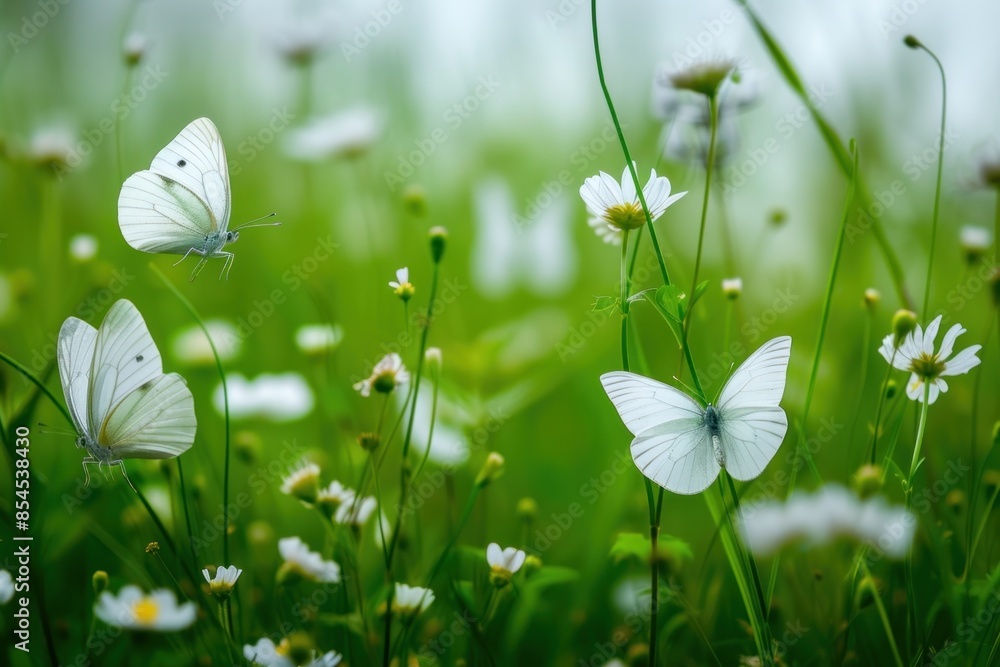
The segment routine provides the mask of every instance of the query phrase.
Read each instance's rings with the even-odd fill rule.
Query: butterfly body
[[[602,384],[625,424],[635,436],[630,447],[634,462],[643,474],[667,490],[682,494],[700,493],[713,482],[724,467],[734,479],[746,481],[758,476],[776,452],[787,430],[787,417],[778,404],[783,393],[791,342],[790,337],[780,337],[765,343],[738,368],[723,387],[717,404],[702,405],[674,387],[628,372],[607,373],[601,377]]]

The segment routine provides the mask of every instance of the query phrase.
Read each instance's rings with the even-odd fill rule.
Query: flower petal
[[[958,336],[966,332],[966,330],[961,324],[955,323],[948,331],[943,338],[940,349],[937,356],[941,360],[946,360],[951,354],[953,350],[954,344]]]
[[[932,355],[934,352],[934,344],[940,325],[942,318],[939,314],[928,326],[924,334],[922,344],[922,350],[926,353]]]
[[[939,374],[943,376],[953,376],[967,373],[973,368],[982,362],[976,355],[981,348],[981,346],[977,344],[963,350],[956,355],[952,359],[945,362],[945,370]]]

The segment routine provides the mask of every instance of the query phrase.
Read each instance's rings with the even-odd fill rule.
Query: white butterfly
[[[200,118],[190,123],[164,148],[155,156],[149,170],[140,171],[129,177],[122,186],[118,202],[119,225],[124,238],[131,247],[144,252],[182,254],[181,263],[191,252],[202,256],[189,278],[194,279],[210,258],[226,258],[222,272],[227,278],[234,259],[233,253],[224,250],[224,245],[237,241],[240,229],[252,226],[273,226],[281,223],[246,224],[229,231],[231,201],[229,177],[225,150],[219,132],[210,119]]]
[[[745,481],[757,478],[777,451],[787,430],[787,417],[779,405],[784,389],[792,339],[785,335],[766,342],[739,367],[724,386],[717,405],[702,406],[684,393],[668,385],[628,372],[614,372],[601,375],[601,382],[627,427],[635,437],[631,444],[633,461],[644,475],[667,490],[686,495],[699,493],[713,483],[723,467],[736,479]]]
[[[78,435],[76,445],[88,452],[83,465],[96,463],[100,466],[118,464],[124,472],[123,458],[158,459],[179,456],[193,445],[197,425],[192,395],[183,378],[175,373],[164,375],[160,355],[139,312],[131,302],[123,299],[116,302],[105,316],[99,330],[72,316],[64,322],[58,336],[57,357],[63,391]]]

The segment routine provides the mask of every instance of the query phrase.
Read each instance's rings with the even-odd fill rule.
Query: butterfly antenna
[[[279,222],[260,223],[260,221],[274,217],[277,214],[273,212],[269,214],[242,224],[228,231],[236,231],[247,228],[270,226],[279,226],[283,223]]]
[[[40,428],[40,433],[47,434],[68,435],[76,438],[78,434],[74,431],[60,427],[53,426],[40,422],[37,424]],[[41,430],[43,429],[49,429],[47,430]]]
[[[688,394],[704,399],[698,392],[688,385],[682,381],[676,376],[673,376],[673,380],[686,389]]]

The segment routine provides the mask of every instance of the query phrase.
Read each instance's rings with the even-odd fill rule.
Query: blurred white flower
[[[303,353],[310,354],[318,354],[334,350],[341,344],[344,336],[343,328],[339,325],[321,324],[303,325],[296,331],[295,338],[296,344]]]
[[[284,16],[269,23],[269,32],[277,52],[290,63],[296,65],[307,65],[332,41],[337,25],[337,15],[331,11],[325,11],[312,16]]]
[[[416,614],[426,610],[433,602],[435,598],[433,591],[427,588],[415,586],[412,587],[401,583],[396,583],[394,598],[392,604],[393,612],[400,615],[404,615]]]
[[[196,324],[178,331],[173,340],[172,347],[173,356],[181,362],[193,366],[214,366],[215,361],[209,339],[202,328]],[[242,351],[242,340],[239,336],[237,328],[227,321],[218,319],[212,319],[205,322],[206,327],[219,355],[220,361],[229,361],[239,356]]]
[[[409,281],[409,272],[408,267],[402,267],[396,271],[396,280],[388,283],[398,297],[405,302],[412,298],[415,292],[415,287]]]
[[[76,139],[74,134],[69,128],[61,126],[39,128],[31,137],[26,153],[27,159],[40,167],[60,171],[64,170],[69,167],[77,167],[82,160],[76,149]]]
[[[320,489],[318,496],[317,502],[322,503],[328,503],[337,507],[352,500],[355,495],[355,491],[343,485],[338,481],[332,481],[327,487]]]
[[[620,245],[624,230],[638,229],[647,222],[628,168],[626,166],[620,183],[604,172],[586,179],[579,191],[591,216],[587,222],[606,243]],[[649,179],[642,190],[650,215],[651,221],[655,222],[669,206],[685,195],[687,191],[671,195],[671,187],[668,177],[657,177],[655,170],[651,170]]]
[[[461,426],[462,422],[471,422],[471,417],[451,401],[448,396],[442,393],[439,397],[437,418],[434,424],[433,435],[428,460],[440,466],[457,466],[466,462],[470,454],[468,440]],[[412,439],[413,448],[422,455],[427,449],[431,423],[430,417],[433,398],[433,388],[426,384],[421,385],[416,401]],[[396,397],[396,404],[401,409],[406,401],[405,393],[400,392]]]
[[[353,158],[365,153],[381,136],[384,125],[384,115],[381,111],[365,106],[359,106],[320,118],[310,120],[305,124],[288,131],[285,141],[285,152],[294,159],[312,162],[342,157]]]
[[[325,561],[319,553],[311,551],[305,543],[298,537],[287,537],[279,540],[278,547],[285,564],[282,568],[285,575],[292,573],[312,581],[323,583],[336,583],[341,580],[339,564],[332,561]]]
[[[282,493],[292,496],[307,504],[313,504],[317,501],[319,493],[319,485],[320,467],[314,463],[304,462],[298,468],[290,472],[283,482],[281,488]]]
[[[343,657],[334,651],[330,651],[323,655],[316,657],[304,665],[296,665],[289,656],[291,649],[289,640],[285,637],[277,645],[269,638],[262,638],[254,645],[244,645],[243,652],[245,659],[263,667],[335,667],[341,663]]]
[[[565,198],[554,195],[544,188],[523,202],[517,202],[508,182],[498,177],[491,177],[476,186],[474,194],[474,220],[476,228],[470,264],[470,273],[476,290],[487,297],[497,299],[506,297],[520,287],[542,297],[550,298],[562,295],[572,287],[577,271],[578,259],[572,235],[571,202]]]
[[[510,583],[512,577],[522,566],[526,559],[526,552],[511,546],[502,550],[498,543],[489,543],[486,552],[486,559],[491,569],[490,580],[498,589]]]
[[[977,262],[988,251],[992,244],[992,234],[988,229],[976,226],[967,225],[960,228],[960,245],[967,261],[971,264]]]
[[[14,594],[15,590],[13,578],[10,572],[4,569],[0,569],[0,605],[5,605],[11,600]]]
[[[76,234],[70,240],[69,249],[69,253],[72,258],[79,262],[87,262],[94,258],[97,254],[99,247],[98,239],[94,236],[89,234]]]
[[[148,48],[148,41],[144,34],[137,32],[131,32],[125,39],[123,46],[123,55],[125,60],[128,65],[133,66],[139,63],[144,56]]]
[[[755,554],[765,555],[773,553],[788,544],[802,539],[811,545],[822,545],[841,537],[851,537],[896,558],[902,557],[910,547],[918,520],[901,506],[891,507],[880,496],[861,501],[853,492],[836,484],[827,484],[813,493],[796,491],[783,503],[779,501],[768,501],[746,511],[745,522],[740,523],[744,539]]]
[[[743,288],[743,283],[741,278],[737,277],[736,278],[724,279],[722,281],[722,291],[725,296],[730,299],[736,299],[742,294]]]
[[[272,374],[265,373],[250,381],[240,374],[227,375],[227,384],[229,395],[229,407],[231,416],[236,419],[256,417],[276,422],[294,421],[308,415],[314,407],[314,396],[307,382],[298,373]],[[224,397],[221,383],[213,394],[213,403],[219,415],[224,413]]]
[[[959,324],[954,324],[945,335],[938,353],[934,352],[935,339],[942,319],[940,315],[930,323],[925,332],[918,324],[915,330],[909,333],[898,349],[894,349],[894,334],[888,334],[879,350],[880,354],[897,369],[911,372],[911,377],[905,388],[910,399],[924,402],[924,383],[929,383],[928,404],[933,404],[940,393],[948,391],[948,385],[941,377],[965,374],[981,362],[976,353],[981,349],[981,345],[974,345],[963,350],[950,359],[957,337],[967,331]]]
[[[123,587],[117,596],[105,590],[101,593],[95,605],[94,612],[97,617],[106,624],[128,630],[139,630],[163,632],[172,632],[187,628],[195,622],[197,613],[195,604],[189,601],[179,605],[173,591],[165,589],[156,589],[146,596],[138,586],[128,585]]]
[[[377,502],[376,498],[371,496],[363,498],[358,498],[355,494],[352,497],[338,507],[335,514],[334,519],[336,523],[341,524],[355,526],[360,526],[366,523],[368,519],[377,507]]]
[[[354,384],[353,388],[358,391],[364,397],[369,397],[373,388],[378,393],[390,393],[398,386],[407,383],[410,377],[399,355],[394,352],[385,356],[376,364],[368,378]]]
[[[239,569],[234,566],[218,567],[214,577],[211,577],[207,568],[202,570],[204,576],[210,587],[211,593],[216,597],[221,600],[228,598],[236,584],[237,580],[244,570]]]

